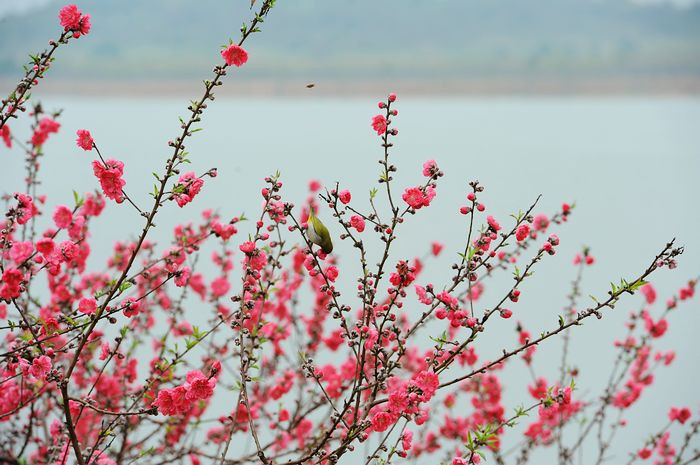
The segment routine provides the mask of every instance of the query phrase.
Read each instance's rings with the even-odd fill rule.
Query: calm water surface
[[[441,179],[435,203],[407,223],[392,259],[420,256],[432,239],[444,242],[450,257],[463,247],[464,218],[456,212],[464,200],[467,180],[477,179],[487,187],[482,197],[489,211],[507,225],[509,214],[525,209],[542,193],[537,212],[553,213],[565,201],[577,204],[572,220],[557,231],[562,241],[557,254],[541,262],[533,279],[524,282],[513,320],[493,322],[491,333],[476,346],[482,361],[517,343],[513,322],[519,319],[534,334],[555,327],[575,270],[570,261],[583,244],[591,247],[597,261],[584,278],[583,294],[605,295],[609,281],[635,277],[671,237],[687,247],[675,272],[661,271],[653,278],[662,301],[689,278],[700,275],[700,98],[401,98],[395,123],[400,132],[391,156],[399,169],[395,182],[402,187],[420,183],[422,161],[435,158],[446,175]],[[167,208],[152,236],[163,243],[170,238],[173,224],[191,219],[204,207],[216,207],[226,215],[258,212],[263,177],[280,169],[287,199],[299,203],[305,199],[308,179],[317,179],[329,186],[340,180],[362,207],[379,171],[380,142],[368,125],[376,110],[375,98],[335,99],[222,99],[212,102],[204,117],[205,128],[188,143],[193,167],[198,173],[217,166],[220,176],[208,182],[190,209]],[[74,133],[79,128],[89,128],[106,156],[125,161],[128,193],[140,204],[149,205],[153,171],[160,172],[171,151],[165,142],[178,134],[178,115],[185,116],[186,99],[91,99],[53,96],[44,100],[48,108],[64,108],[62,132],[48,143],[42,170],[50,205],[72,202],[72,190],[88,191],[97,185],[90,168],[91,155],[74,146]],[[623,463],[628,451],[638,448],[648,433],[663,427],[669,406],[688,405],[697,411],[700,305],[695,300],[670,316],[670,330],[657,347],[679,351],[673,366],[659,371],[654,385],[625,418],[629,424],[618,435],[611,463]],[[590,399],[607,380],[613,356],[612,341],[621,335],[626,314],[642,305],[635,296],[624,301],[601,321],[590,321],[573,333],[574,361],[581,373],[579,395]],[[98,270],[108,255],[113,241],[130,239],[141,223],[131,209],[109,207],[93,231],[91,266]],[[532,402],[524,396],[531,377],[518,359],[503,373],[504,401],[509,414],[515,406]],[[2,150],[4,169],[0,174],[2,192],[20,190],[23,170],[21,153]],[[557,372],[561,341],[550,340],[540,347],[534,371],[553,380]],[[450,272],[446,257],[441,263],[428,263],[423,282],[445,283]],[[510,277],[504,275],[488,286],[482,305],[493,305]],[[337,250],[353,276],[353,249],[347,244],[337,244]],[[232,409],[230,396],[217,397],[223,412]],[[506,435],[505,446],[512,445],[518,434]],[[545,462],[553,456],[546,452],[536,457]],[[587,306],[591,300],[584,298],[579,305]],[[466,416],[469,406],[458,406]]]

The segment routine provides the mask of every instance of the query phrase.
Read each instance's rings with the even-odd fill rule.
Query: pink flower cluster
[[[9,252],[10,259],[19,265],[23,264],[31,255],[33,251],[34,247],[31,241],[26,241],[22,242],[15,242],[10,249],[10,254]]]
[[[525,223],[521,223],[516,230],[516,239],[518,242],[522,242],[524,240],[529,236],[530,232],[530,228],[529,224]]]
[[[94,145],[94,141],[89,131],[84,129],[81,129],[76,132],[77,138],[76,142],[79,147],[86,151],[91,151]]]
[[[73,31],[73,37],[78,38],[82,35],[88,34],[91,28],[90,18],[90,14],[83,15],[76,5],[72,4],[63,7],[59,12],[59,17],[60,23],[64,28],[65,31]]]
[[[2,286],[0,286],[0,299],[8,301],[19,296],[22,290],[21,285],[24,279],[24,274],[16,268],[7,267],[2,274]]]
[[[650,365],[649,361],[651,352],[650,346],[646,345],[637,350],[636,357],[630,368],[629,378],[625,383],[624,387],[617,392],[614,396],[612,402],[615,407],[622,409],[628,408],[638,400],[643,390],[654,382],[654,377],[650,370]]]
[[[689,299],[693,297],[694,295],[696,282],[694,281],[690,281],[687,286],[684,287],[680,289],[679,294],[679,298],[681,301]]]
[[[587,253],[583,257],[579,254],[576,254],[573,263],[576,265],[580,264],[583,261],[586,265],[590,265],[589,266],[594,264],[595,260],[593,256]]]
[[[3,141],[7,148],[12,148],[12,143],[11,134],[9,126],[6,124],[0,128],[0,137]]]
[[[501,226],[497,220],[493,216],[489,215],[487,218],[487,229],[480,234],[478,238],[474,241],[473,246],[483,252],[487,252],[490,248],[491,242],[498,238],[498,231],[501,230]],[[468,199],[477,205],[477,209],[484,208],[483,204],[476,202],[476,198],[473,193],[468,194]],[[471,207],[465,206],[459,210],[464,214],[471,212]],[[469,276],[472,281],[476,279],[476,275],[473,273]]]
[[[527,348],[524,353],[521,357],[525,362],[525,363],[529,365],[532,363],[532,359],[537,349],[538,345],[532,345]],[[524,345],[531,340],[531,336],[530,332],[526,330],[521,327],[520,323],[518,323],[519,337],[518,341],[520,345]]]
[[[659,459],[654,461],[654,465],[673,465],[679,463],[676,459],[677,452],[674,446],[670,444],[669,440],[670,438],[670,431],[665,431],[656,442],[652,449],[645,447],[639,450],[637,454],[641,459],[645,460],[651,457],[655,450]]]
[[[428,284],[428,288],[427,290],[426,287],[416,284],[414,288],[419,301],[420,302],[425,305],[431,305],[434,299],[428,295],[428,290],[432,290],[432,286]]]
[[[52,363],[50,358],[46,355],[41,355],[33,360],[30,368],[29,369],[29,373],[33,376],[38,379],[45,379],[47,375],[50,371],[52,367]]]
[[[36,242],[36,248],[40,255],[34,256],[34,262],[39,263],[44,263],[47,270],[50,275],[55,276],[59,274],[61,269],[61,265],[64,264],[68,267],[74,267],[80,270],[84,267],[89,249],[85,244],[79,244],[72,241],[74,240],[67,240],[57,244],[51,238],[45,237]],[[83,227],[78,223],[79,229],[70,228],[77,240],[80,238],[74,234],[81,232]],[[85,217],[79,215],[80,221],[84,226]]]
[[[156,399],[153,405],[157,407],[159,412],[164,415],[170,416],[179,415],[186,413],[193,407],[194,403],[200,400],[207,400],[213,395],[216,384],[216,377],[206,377],[200,370],[192,370],[186,374],[186,383],[171,389],[166,389],[159,391]]]
[[[230,222],[225,224],[218,221],[214,221],[212,225],[212,230],[216,236],[221,238],[223,241],[227,241],[230,237],[237,233],[238,231],[235,225]]]
[[[196,195],[200,192],[204,182],[201,178],[197,177],[194,172],[189,172],[180,176],[178,183],[174,188],[175,192],[174,197],[179,207],[183,207],[192,201]]]
[[[221,51],[221,55],[227,65],[233,65],[239,67],[246,63],[248,59],[248,54],[243,48],[235,44],[231,44],[225,48]]]
[[[550,221],[546,214],[541,213],[536,215],[533,219],[533,226],[536,231],[544,232],[549,227]]]
[[[243,262],[246,266],[250,268],[256,272],[259,272],[264,266],[267,261],[267,256],[264,251],[257,248],[254,242],[251,241],[247,241],[241,244],[239,248],[246,256]]]
[[[532,440],[545,444],[551,443],[554,439],[553,431],[563,424],[583,407],[583,403],[579,401],[572,401],[571,397],[572,391],[571,386],[561,389],[555,386],[552,391],[557,393],[556,397],[541,404],[538,409],[538,420],[530,424],[524,434]],[[539,396],[542,392],[538,390],[537,393]]]
[[[542,246],[541,250],[551,255],[555,255],[556,251],[555,247],[560,244],[560,240],[556,234],[551,234],[547,240]]]
[[[57,228],[63,229],[69,227],[73,221],[73,217],[72,212],[67,206],[63,205],[58,205],[54,211],[53,217],[54,223]]]
[[[45,117],[40,120],[38,125],[35,129],[31,139],[31,142],[34,147],[39,147],[43,145],[48,138],[50,134],[59,132],[60,127],[60,123],[56,122],[56,121],[49,117]]]
[[[459,456],[453,458],[451,465],[466,465],[477,464],[477,465],[481,463],[481,456],[476,453],[470,453],[468,458],[466,458]]]
[[[431,371],[424,370],[415,374],[409,382],[393,377],[388,381],[389,387],[388,404],[386,408],[375,411],[371,418],[372,430],[379,432],[385,431],[403,415],[417,415],[414,421],[419,425],[423,424],[427,419],[427,412],[421,411],[419,407],[421,403],[429,401],[435,394],[439,386],[438,375]]]
[[[342,204],[348,204],[351,200],[351,194],[349,190],[343,190],[338,193],[338,197]]]
[[[436,161],[432,159],[426,161],[423,165],[423,169],[422,174],[426,177],[431,178],[435,176],[439,173],[439,169]]]
[[[438,319],[442,320],[446,318],[449,320],[451,327],[456,328],[465,325],[469,327],[475,326],[477,322],[476,318],[471,317],[468,311],[460,308],[458,299],[454,297],[447,292],[444,291],[436,295],[437,299],[445,306],[437,308],[435,315]]]
[[[95,298],[90,297],[80,298],[78,309],[84,314],[91,314],[95,313],[97,306],[97,302]]]
[[[404,458],[407,457],[408,453],[411,449],[413,438],[413,431],[406,429],[403,433],[401,439],[402,450],[397,452],[399,456]]]
[[[371,123],[372,128],[376,132],[378,136],[384,136],[390,123],[386,116],[380,114],[373,117]],[[392,93],[388,97],[387,102],[382,101],[378,102],[379,109],[385,109],[392,103],[396,100],[396,94]],[[388,110],[388,114],[394,116],[398,115],[398,111],[395,109],[391,110]],[[398,134],[397,129],[393,129],[388,133],[394,136]]]
[[[411,187],[406,189],[401,198],[413,209],[417,210],[425,206],[425,207],[429,206],[431,202],[436,196],[436,191],[432,186],[425,187]]]
[[[689,408],[685,407],[681,408],[673,407],[669,411],[668,416],[671,421],[676,421],[681,424],[684,424],[691,416],[691,412]]]
[[[377,135],[382,135],[386,132],[387,126],[387,120],[385,116],[381,115],[377,115],[372,118],[371,127],[376,131]]]
[[[415,280],[416,272],[415,267],[409,265],[408,261],[402,260],[397,263],[395,272],[392,272],[389,279],[391,284],[398,290],[404,288],[408,286]]]
[[[104,164],[97,160],[92,161],[93,170],[94,174],[98,179],[105,196],[116,201],[118,203],[122,203],[125,199],[122,188],[127,183],[122,179],[124,168],[124,163],[118,160],[108,159]]]
[[[365,219],[358,215],[353,215],[350,219],[350,226],[356,229],[360,233],[364,231],[365,227]]]
[[[645,298],[647,304],[651,305],[652,304],[656,301],[656,297],[657,297],[656,291],[652,284],[651,285],[650,283],[645,285],[640,288],[640,291]]]
[[[648,311],[644,310],[642,313],[642,317],[644,321],[646,329],[653,338],[658,338],[664,335],[668,328],[668,323],[666,319],[662,318],[655,322]]]
[[[124,315],[129,318],[138,315],[139,311],[141,307],[141,302],[136,299],[137,298],[132,297],[128,297],[121,301],[120,306],[123,310],[122,310]]]

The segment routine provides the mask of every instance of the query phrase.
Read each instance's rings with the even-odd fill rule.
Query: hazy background
[[[609,281],[635,277],[672,236],[687,247],[677,271],[659,271],[654,278],[661,302],[700,272],[700,214],[698,210],[700,163],[700,6],[696,2],[547,0],[496,1],[344,1],[280,0],[259,34],[248,41],[249,63],[226,78],[222,97],[211,104],[204,117],[204,128],[188,145],[196,171],[217,167],[220,177],[207,181],[201,195],[187,209],[166,208],[152,237],[164,244],[176,223],[193,220],[204,207],[217,207],[226,215],[257,212],[262,178],[280,168],[287,200],[302,203],[309,178],[331,185],[341,180],[362,208],[378,174],[379,141],[368,126],[379,98],[398,89],[396,125],[400,131],[392,157],[399,169],[395,182],[402,187],[418,183],[422,161],[434,157],[445,171],[434,204],[406,224],[391,260],[421,255],[433,239],[446,243],[445,257],[428,265],[421,282],[446,283],[450,262],[463,247],[464,218],[456,212],[464,200],[467,180],[478,179],[487,186],[483,197],[489,212],[508,225],[508,216],[544,194],[537,212],[554,213],[564,200],[578,205],[570,221],[557,231],[562,240],[558,253],[539,264],[535,276],[525,282],[512,320],[496,320],[476,347],[482,362],[516,345],[515,320],[520,320],[534,334],[555,327],[575,271],[570,261],[583,244],[590,246],[598,262],[584,276],[583,294],[605,295]],[[170,151],[165,143],[178,133],[177,115],[185,116],[188,99],[199,96],[201,83],[219,59],[218,49],[250,15],[247,1],[147,1],[132,3],[102,0],[77,4],[92,15],[93,32],[57,52],[57,62],[33,95],[51,109],[64,108],[62,132],[48,141],[42,172],[49,205],[72,202],[72,190],[85,191],[96,188],[87,154],[74,145],[76,129],[89,128],[106,155],[126,162],[126,190],[141,206],[148,203],[153,171],[160,171]],[[670,316],[670,330],[656,347],[679,351],[675,364],[658,372],[655,383],[625,417],[630,424],[619,433],[609,463],[623,463],[651,432],[663,427],[669,406],[688,405],[697,413],[700,306],[695,299]],[[0,95],[9,92],[26,57],[57,35],[57,2],[0,0]],[[633,297],[572,333],[581,396],[590,400],[605,384],[614,355],[611,342],[621,335],[628,311],[638,309],[642,299]],[[101,269],[114,241],[128,239],[141,223],[131,210],[110,205],[95,225],[90,267]],[[531,377],[518,359],[502,375],[506,410],[530,402],[525,393]],[[22,187],[23,154],[1,148],[0,192],[12,192]],[[550,339],[539,348],[535,372],[552,379],[558,369],[560,341]],[[493,306],[510,281],[504,273],[488,286],[481,306]],[[356,276],[353,248],[336,240],[345,276]],[[207,319],[209,310],[192,301],[193,322]],[[555,463],[550,450],[535,456],[532,463]],[[14,133],[26,140],[28,131],[22,122],[11,122]],[[509,431],[504,442],[507,449],[520,435]],[[230,398],[218,397],[223,412],[231,409]],[[343,283],[350,301],[352,281]],[[437,335],[441,329],[433,327],[423,335]],[[681,435],[672,428],[676,444]]]
[[[692,0],[663,1],[591,0],[355,0],[343,1],[297,0],[281,2],[263,26],[264,33],[248,44],[252,62],[239,73],[245,89],[251,86],[270,92],[303,92],[300,80],[318,82],[317,92],[385,91],[386,83],[413,87],[430,94],[452,90],[475,92],[511,90],[524,91],[572,91],[697,90],[700,70],[700,4]],[[91,14],[94,27],[88,40],[79,40],[60,52],[49,85],[67,87],[73,78],[88,82],[88,88],[116,86],[124,80],[140,83],[129,90],[164,91],[167,83],[196,83],[218,58],[219,46],[238,33],[242,20],[249,17],[249,0],[144,0],[136,3],[111,0],[75,2]],[[56,12],[60,3],[43,0],[0,0],[0,78],[13,78],[29,52],[44,47],[50,34],[56,35]],[[241,92],[240,85],[226,87],[226,92]]]

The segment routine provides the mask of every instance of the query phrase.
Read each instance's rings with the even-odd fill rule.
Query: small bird
[[[309,213],[307,234],[311,242],[321,247],[324,253],[329,254],[333,251],[333,246],[329,231],[323,223],[316,216],[313,211],[313,208],[309,208]]]

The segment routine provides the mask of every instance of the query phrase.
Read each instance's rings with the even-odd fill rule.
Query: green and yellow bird
[[[313,208],[309,208],[308,226],[307,233],[309,240],[320,247],[324,253],[329,254],[333,251],[333,246],[329,231],[317,216],[313,213]]]

